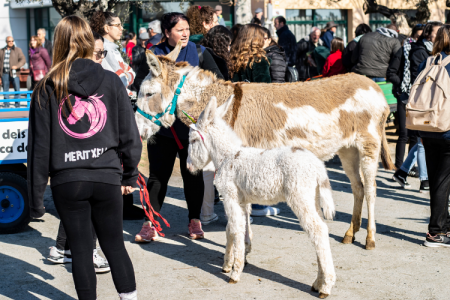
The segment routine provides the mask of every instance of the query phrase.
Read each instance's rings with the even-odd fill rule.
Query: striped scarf
[[[407,38],[404,43],[403,49],[405,60],[405,64],[403,72],[403,80],[401,84],[401,91],[408,94],[409,95],[411,88],[411,81],[409,53],[411,49],[411,44],[417,41],[411,38]]]
[[[5,49],[5,55],[3,65],[3,73],[9,73],[10,71],[10,56],[11,50]],[[12,70],[12,77],[15,78],[16,76],[16,70]]]

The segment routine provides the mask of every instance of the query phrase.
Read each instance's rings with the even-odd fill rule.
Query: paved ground
[[[134,243],[134,236],[140,229],[141,221],[124,221],[124,238],[135,269],[140,299],[315,299],[318,295],[309,291],[317,273],[317,265],[313,247],[307,236],[301,229],[294,215],[286,205],[280,203],[281,214],[275,217],[255,218],[253,226],[254,236],[253,249],[239,283],[233,286],[227,283],[228,275],[220,272],[223,259],[225,240],[224,230],[226,223],[222,204],[216,205],[216,211],[220,217],[220,221],[204,227],[207,239],[193,242],[187,238],[187,213],[180,176],[174,173],[162,213],[171,224],[171,228],[164,228],[167,237],[160,241],[143,245]],[[349,183],[338,161],[327,164],[337,210],[336,219],[328,222],[331,246],[337,275],[337,282],[329,299],[448,299],[446,283],[450,275],[450,270],[447,266],[450,249],[430,249],[422,246],[427,226],[429,212],[428,197],[418,193],[419,179],[410,179],[414,190],[406,191],[398,188],[396,183],[391,181],[392,173],[380,169],[377,179],[378,187],[376,209],[377,233],[375,251],[364,250],[367,220],[367,213],[364,207],[362,229],[357,235],[354,245],[344,245],[340,242],[350,222],[353,204],[353,200]],[[48,213],[40,220],[33,221],[25,232],[13,235],[0,235],[0,299],[77,299],[71,275],[71,265],[52,265],[45,259],[48,254],[48,247],[54,245],[59,221],[48,188],[45,199],[45,205]],[[98,299],[118,299],[109,273],[98,276]],[[141,167],[147,166],[144,160]]]

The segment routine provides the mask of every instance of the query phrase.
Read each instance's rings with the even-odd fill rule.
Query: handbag
[[[33,75],[33,80],[37,82],[38,81],[39,81],[44,78],[46,72],[44,71],[46,70],[34,70],[32,71]]]

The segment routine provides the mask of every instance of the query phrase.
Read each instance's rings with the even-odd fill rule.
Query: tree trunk
[[[252,13],[251,4],[251,0],[235,0],[235,16],[236,14],[235,24],[240,24],[244,25],[250,23],[253,16]]]

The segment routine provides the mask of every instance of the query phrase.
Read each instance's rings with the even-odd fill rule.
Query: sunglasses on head
[[[421,28],[426,26],[426,24],[418,24],[415,26]]]

